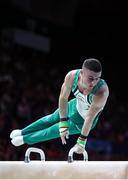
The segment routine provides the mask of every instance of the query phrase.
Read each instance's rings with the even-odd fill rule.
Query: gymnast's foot
[[[17,136],[12,139],[11,142],[14,146],[19,146],[24,144],[23,136],[21,135],[22,136]]]
[[[13,130],[10,134],[10,138],[13,139],[15,137],[23,135],[21,134],[21,130],[19,129],[15,129],[17,130]]]

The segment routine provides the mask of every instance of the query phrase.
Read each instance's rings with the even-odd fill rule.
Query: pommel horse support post
[[[75,153],[75,149],[73,147],[69,152],[68,157],[68,161],[45,161],[45,155],[43,151],[41,149],[37,148],[28,148],[25,154],[25,160],[23,161],[0,161],[0,179],[128,179],[128,161],[88,161],[88,155],[86,151],[83,153],[83,157],[84,161],[80,160],[81,161],[74,161],[73,158],[73,153]],[[30,160],[30,156],[31,152],[35,152],[40,154],[41,160],[41,161]]]

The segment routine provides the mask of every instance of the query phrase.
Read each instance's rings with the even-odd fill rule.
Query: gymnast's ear
[[[80,73],[83,74],[83,69],[81,69]]]

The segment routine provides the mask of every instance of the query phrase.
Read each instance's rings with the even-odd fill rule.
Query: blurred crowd
[[[49,55],[39,51],[16,44],[11,40],[10,41],[10,36],[4,36],[2,29],[0,35],[0,103],[0,160],[4,161],[17,160],[24,160],[24,156],[25,152],[29,145],[24,145],[19,147],[15,147],[11,144],[9,134],[14,129],[20,129],[33,122],[39,118],[54,112],[58,106],[58,98],[62,82],[65,75],[68,71],[67,67],[50,59]],[[127,126],[128,106],[127,102],[120,102],[115,92],[110,89],[110,94],[108,101],[104,110],[96,127],[89,135],[87,144],[86,148],[89,155],[89,160],[128,160],[128,131]],[[66,160],[68,153],[70,149],[76,142],[77,136],[75,135],[70,137],[66,146],[63,146],[60,139],[57,139],[33,145],[34,147],[38,147],[44,150],[47,160]],[[30,31],[35,27],[31,20],[28,25]],[[34,154],[31,158],[39,158]],[[80,66],[75,68],[81,68]],[[81,158],[80,156],[75,158]]]

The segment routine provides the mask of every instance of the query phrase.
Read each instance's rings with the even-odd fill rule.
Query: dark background
[[[110,95],[100,122],[97,127],[90,135],[87,146],[87,150],[89,154],[90,160],[128,160],[128,141],[127,119],[128,115],[127,90],[127,41],[128,37],[127,32],[128,31],[127,6],[122,1],[88,0],[49,0],[45,1],[39,0],[24,0],[20,1],[16,0],[5,1],[0,1],[0,63],[0,126],[0,156],[1,160],[23,160],[25,150],[29,146],[25,145],[16,148],[10,144],[9,134],[13,128],[21,128],[35,120],[54,111],[58,105],[58,97],[60,89],[64,76],[69,70],[74,69],[81,68],[84,59],[90,57],[98,58],[101,62],[103,67],[103,73],[102,77],[108,84],[110,91]],[[48,142],[35,144],[34,146],[44,149],[47,155],[47,160],[65,160],[69,149],[75,144],[77,136],[71,136],[67,146],[62,146],[60,140],[56,140]],[[36,49],[19,44],[15,40],[15,30],[17,29],[47,38],[50,41],[48,51]]]

